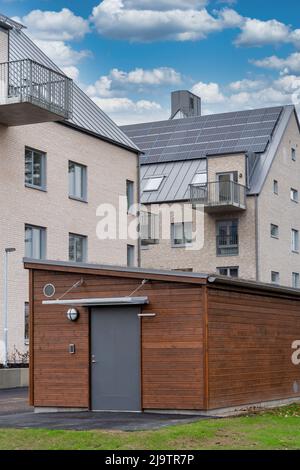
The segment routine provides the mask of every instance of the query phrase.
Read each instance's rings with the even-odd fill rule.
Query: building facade
[[[95,229],[100,218],[97,209],[101,204],[110,204],[119,211],[119,197],[130,198],[130,203],[136,203],[138,199],[138,149],[108,117],[34,45],[23,32],[22,26],[1,16],[0,29],[0,152],[2,167],[0,178],[0,225],[1,229],[0,250],[2,263],[7,248],[13,248],[17,251],[8,254],[8,360],[12,362],[24,359],[28,350],[28,273],[23,269],[22,260],[24,256],[36,259],[54,259],[64,261],[98,263],[137,266],[139,257],[138,241],[123,239],[99,239]],[[5,307],[1,301],[0,310],[0,325],[1,363],[5,355],[4,334],[3,330]],[[4,270],[0,269],[0,292],[4,292]],[[132,217],[125,212],[126,222],[130,222]]]
[[[197,115],[156,123],[148,123],[122,127],[125,132],[145,153],[141,160],[141,200],[144,205],[142,267],[213,273],[300,288],[299,222],[300,218],[299,194],[300,168],[300,145],[299,122],[294,106],[279,107],[208,116]],[[202,224],[196,228],[194,219],[197,212],[202,213]],[[162,214],[165,205],[172,208],[169,221]],[[194,208],[188,213],[173,212],[174,206],[184,208]],[[192,244],[198,229],[202,242],[201,246]],[[169,225],[168,233],[163,235],[162,224]]]

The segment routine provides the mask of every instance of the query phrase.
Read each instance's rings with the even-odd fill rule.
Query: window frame
[[[275,180],[274,178],[273,183],[273,194],[278,195],[279,195],[279,185],[278,180]]]
[[[143,192],[147,192],[158,191],[160,188],[164,180],[164,176],[160,175],[153,175],[155,176],[150,176],[146,178],[145,177],[146,184],[143,190]],[[147,186],[151,180],[155,180],[155,179],[159,180],[160,178],[160,182],[156,189],[147,188]]]
[[[84,235],[71,232],[69,232],[69,255],[68,257],[70,262],[79,263],[83,263],[87,262],[88,244],[88,237]],[[71,237],[74,237],[75,239],[79,239],[83,242],[82,249],[82,260],[77,260],[77,258],[75,255],[75,259],[71,259],[70,254],[70,249],[71,247],[70,242]],[[77,253],[76,246],[76,244],[74,248],[74,252],[75,254]]]
[[[195,173],[191,183],[191,185],[196,186],[202,187],[206,187],[208,183],[208,175],[206,171],[202,171],[204,172],[197,172]],[[196,181],[195,180],[198,175],[205,175],[206,177],[205,182],[201,183],[194,182]]]
[[[297,158],[297,152],[295,147],[292,147],[291,150],[291,158],[293,162],[296,162]]]
[[[25,145],[24,164],[24,183],[25,187],[42,191],[46,192],[47,188],[47,153],[43,151],[26,146]],[[33,183],[34,179],[34,161],[35,153],[41,157],[41,166],[40,173],[41,185],[37,185]],[[31,174],[32,182],[26,182],[26,157],[27,151],[31,153],[32,160],[31,165]]]
[[[27,345],[29,344],[30,338],[30,315],[29,302],[24,302],[24,344]]]
[[[297,189],[293,188],[291,188],[290,191],[290,198],[292,202],[299,203],[299,191]],[[292,197],[296,194],[296,198]]]
[[[127,267],[135,267],[135,245],[127,244]]]
[[[127,207],[127,212],[129,215],[132,211],[132,209],[131,209],[134,204],[135,200],[134,195],[134,183],[132,180],[126,179],[126,189]]]
[[[217,257],[226,257],[239,256],[239,219],[235,218],[231,219],[217,220],[216,223],[216,251]],[[223,224],[228,224],[227,229],[228,229],[230,223],[233,227],[233,224],[236,224],[236,233],[237,243],[235,244],[229,245],[231,244],[220,245],[219,242],[221,237],[219,229],[220,229],[221,225],[225,225]],[[226,248],[226,247],[230,249],[230,247],[233,249],[237,250],[233,253],[221,253],[222,248]],[[228,234],[225,236],[229,238],[233,237],[233,235]]]
[[[170,227],[171,231],[171,247],[174,248],[181,248],[191,246],[193,243],[193,223],[191,222],[172,222]],[[179,226],[180,224],[182,228],[182,243],[175,243],[175,226]],[[191,230],[191,237],[189,242],[189,240],[186,236],[185,226],[189,226]]]
[[[45,227],[28,224],[26,222],[25,227],[25,257],[32,259],[42,260],[46,259],[47,247],[47,230]],[[40,241],[39,239],[40,247],[40,257],[37,258],[33,257],[33,237],[31,237],[31,253],[30,257],[26,252],[26,231],[30,229],[31,231],[34,230],[39,231],[40,235]]]
[[[279,226],[275,224],[271,223],[270,226],[270,234],[271,238],[275,239],[279,239]],[[274,234],[272,233],[272,229],[276,229],[276,234]]]
[[[87,166],[83,164],[76,162],[72,160],[68,160],[68,193],[69,199],[87,203]],[[80,168],[82,170],[81,177],[82,192],[82,196],[77,196],[76,194],[72,194],[71,190],[70,173],[70,165],[74,165],[76,172],[76,167]],[[74,189],[75,187],[75,183],[73,183]]]
[[[300,230],[294,229],[292,227],[291,232],[291,251],[298,254],[300,249],[299,231]]]
[[[280,285],[280,272],[275,271],[271,271],[271,284],[278,285]],[[276,275],[278,282],[274,281],[273,281],[272,277],[273,279],[273,275]]]
[[[239,266],[227,266],[225,267],[217,267],[217,273],[220,275],[226,276],[230,278],[238,278],[239,276]],[[231,270],[235,270],[237,271],[237,275],[236,276],[232,276],[230,273]],[[221,274],[220,270],[227,270],[227,274]]]
[[[293,272],[292,275],[292,287],[296,289],[300,289],[300,273],[298,272]],[[297,282],[294,282],[295,279],[297,279]],[[298,285],[295,285],[296,284]]]

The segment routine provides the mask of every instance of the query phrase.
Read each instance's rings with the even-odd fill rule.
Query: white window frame
[[[276,195],[280,194],[279,193],[279,185],[278,180],[275,180],[274,178],[273,183],[273,193]]]
[[[290,193],[290,197],[292,201],[298,203],[299,201],[299,194],[298,190],[297,190],[293,188],[291,188]]]
[[[197,172],[194,176],[191,184],[197,186],[206,186],[207,184],[208,179],[207,172]],[[201,180],[202,176],[203,178],[204,177],[202,182]]]
[[[145,178],[146,184],[143,190],[143,192],[147,192],[158,191],[164,179],[164,176],[153,176],[151,177]]]
[[[292,287],[296,289],[299,289],[300,287],[300,273],[296,272],[293,272],[292,275]]]
[[[275,285],[280,285],[280,273],[276,271],[271,271],[271,283]],[[276,277],[276,281],[274,280],[273,279],[274,275]]]
[[[83,263],[87,261],[87,236],[79,234],[71,233],[69,233],[69,261],[77,263]],[[77,241],[83,242],[82,243],[82,259],[78,259],[77,254],[77,250],[76,245]],[[74,250],[74,258],[72,259],[70,255],[71,244],[72,238],[75,245],[73,248]]]
[[[192,230],[193,230],[192,222],[178,222],[176,223],[171,223],[171,245],[173,248],[177,248],[189,246],[193,243],[193,234]],[[181,238],[175,238],[176,233],[174,232],[179,229],[181,232]],[[190,237],[187,236],[187,231],[190,232]],[[176,244],[176,240],[181,240],[181,242]]]
[[[46,228],[27,224],[25,226],[25,257],[33,259],[46,259]],[[27,243],[30,241],[26,238],[29,236],[29,232],[31,232],[30,239],[31,246],[29,250]],[[33,245],[38,242],[38,247]]]
[[[295,229],[292,229],[291,232],[291,249],[293,253],[299,253],[299,231]]]
[[[134,182],[131,180],[126,179],[126,189],[127,207],[127,212],[130,213],[131,209],[134,204]]]
[[[69,160],[68,165],[69,187],[69,198],[84,202],[87,202],[87,168],[85,165]],[[74,172],[70,171],[71,167],[74,167]]]
[[[46,191],[46,153],[38,150],[27,147],[25,147],[25,173],[24,171],[25,185],[26,187],[39,190]],[[35,158],[40,157],[40,184],[34,184],[35,162]],[[28,165],[31,167],[30,177],[30,181],[26,181],[27,165],[27,158],[28,154],[32,158]]]
[[[218,267],[217,270],[218,274],[221,275],[226,276],[232,278],[238,278],[239,276],[239,266],[230,266],[226,267]],[[230,273],[231,270],[237,270],[237,276],[232,276]],[[227,270],[227,274],[221,274],[221,270]]]

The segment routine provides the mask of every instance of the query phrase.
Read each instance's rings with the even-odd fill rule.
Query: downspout
[[[140,157],[141,153],[138,153],[137,156],[137,194],[138,208],[138,212],[137,214],[139,222],[139,229],[140,231],[140,207],[141,199],[140,186],[141,188],[140,181],[140,177],[141,171],[140,166],[141,168],[140,161]],[[141,267],[141,239],[140,232],[139,232],[138,243],[138,247],[137,261],[138,267]]]
[[[260,275],[259,256],[259,229],[258,222],[259,224],[258,209],[258,195],[255,195],[255,255],[256,261],[255,259],[256,267],[256,281],[260,281]]]

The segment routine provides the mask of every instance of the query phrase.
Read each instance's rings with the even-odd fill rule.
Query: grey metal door
[[[92,356],[91,373],[91,401],[93,410],[128,411],[141,411],[140,370],[140,320],[138,316],[141,308],[133,306],[109,307],[93,308],[91,312],[91,352]]]

